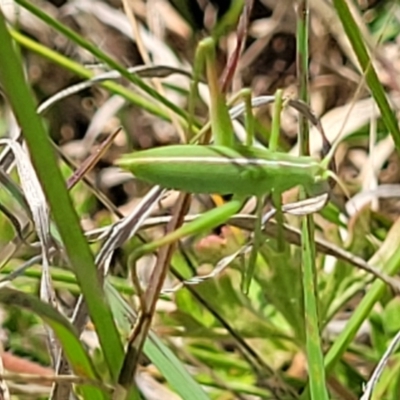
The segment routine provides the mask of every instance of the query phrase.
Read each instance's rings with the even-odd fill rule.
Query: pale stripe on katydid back
[[[168,188],[193,193],[218,194],[231,194],[245,196],[257,196],[276,192],[281,193],[296,186],[303,186],[310,195],[316,194],[316,187],[321,187],[320,183],[326,181],[330,174],[323,165],[311,157],[296,157],[284,153],[272,152],[267,149],[259,149],[238,145],[231,148],[213,145],[172,145],[141,151],[126,155],[117,161],[117,165],[129,170],[139,179]]]

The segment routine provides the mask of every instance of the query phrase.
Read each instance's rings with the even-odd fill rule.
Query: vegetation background
[[[365,399],[394,400],[400,398],[400,353],[395,351],[400,329],[400,300],[394,289],[363,270],[371,266],[393,276],[400,270],[399,179],[400,136],[397,120],[400,90],[400,2],[388,0],[257,0],[252,1],[164,0],[92,0],[14,1],[0,0],[0,136],[18,138],[19,130],[13,114],[17,117],[52,214],[52,243],[41,232],[38,214],[32,213],[31,200],[39,198],[39,211],[47,208],[37,189],[25,189],[32,176],[14,169],[15,160],[33,172],[25,153],[12,155],[6,148],[0,156],[0,212],[1,337],[2,357],[0,398],[31,399],[243,399]],[[249,86],[253,98],[275,94],[279,88],[287,98],[308,100],[332,144],[341,137],[336,153],[337,172],[348,193],[338,186],[332,192],[330,205],[314,215],[316,255],[315,290],[305,287],[301,253],[301,218],[285,214],[284,252],[277,241],[280,232],[272,222],[265,227],[266,240],[260,249],[254,281],[248,297],[239,288],[245,258],[236,253],[249,239],[253,226],[254,203],[249,202],[240,216],[210,232],[200,232],[179,242],[172,256],[169,273],[164,283],[155,281],[151,271],[163,262],[154,255],[142,257],[135,271],[129,268],[128,257],[140,243],[164,236],[179,195],[173,192],[160,201],[148,197],[150,186],[117,169],[113,163],[120,156],[135,150],[176,143],[193,118],[205,125],[208,120],[208,86],[201,82],[193,116],[187,113],[191,78],[198,41],[212,34],[219,25],[225,29],[218,42],[215,70],[220,77],[225,70],[234,73],[226,98]],[[163,284],[143,353],[140,357],[133,346],[127,347],[138,312],[143,306],[138,295],[138,281],[143,289]],[[298,153],[299,114],[286,106],[281,117],[279,151]],[[274,108],[270,105],[255,109],[257,140],[268,144]],[[189,214],[199,214],[230,199],[216,196],[192,196]],[[127,67],[136,67],[135,74],[96,82],[87,80],[113,68],[123,74]],[[315,128],[310,131],[310,153],[320,155],[323,143]],[[48,344],[55,335],[63,355],[52,360]],[[238,20],[243,6],[250,10],[247,29],[242,29]],[[319,321],[312,320],[304,299],[311,299],[318,310]],[[51,280],[42,278],[43,255],[50,263]],[[380,361],[388,361],[378,382],[372,373]],[[228,65],[240,39],[243,43],[240,59]],[[33,113],[35,105],[42,104],[44,127]],[[294,202],[298,189],[284,193],[283,203]],[[76,318],[81,293],[87,304]],[[241,118],[234,124],[237,135],[244,130]],[[97,277],[96,267],[106,272],[104,280]],[[73,204],[69,204],[64,185],[66,181]],[[28,86],[17,71],[22,65]],[[305,94],[300,77],[308,80]],[[136,369],[135,377],[128,375],[131,367]],[[133,331],[145,337],[145,329]],[[87,86],[73,86],[83,80]],[[51,104],[44,102],[58,94]]]

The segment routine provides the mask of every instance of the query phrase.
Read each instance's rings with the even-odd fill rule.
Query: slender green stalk
[[[251,101],[252,97],[252,94],[250,89],[243,89],[241,92],[243,97],[246,109],[245,118],[246,140],[246,145],[249,146],[253,146],[254,142],[255,132],[255,121],[253,113],[252,105]]]
[[[304,302],[305,323],[306,333],[306,348],[309,374],[310,396],[312,400],[328,399],[325,376],[320,327],[317,304],[318,296],[317,294],[315,260],[316,256],[314,241],[314,225],[309,223],[310,218],[306,217],[303,219],[302,234],[302,266]]]
[[[213,136],[216,144],[229,147],[233,147],[233,128],[227,107],[226,106],[225,97],[219,85],[219,80],[217,75],[215,47],[216,45],[212,38],[206,38],[199,45],[199,52],[204,52],[205,56],[207,79],[210,92],[210,117]]]
[[[283,104],[283,91],[280,89],[278,89],[275,94],[274,109],[272,120],[272,125],[269,143],[269,149],[274,152],[278,150],[278,146],[281,127],[281,116]],[[276,213],[275,217],[278,224],[277,240],[278,248],[279,252],[283,253],[285,247],[284,243],[283,232],[283,226],[284,220],[282,210],[282,202],[281,193],[272,192],[272,196],[274,205],[276,209]]]
[[[196,50],[192,72],[193,80],[191,81],[189,94],[188,99],[188,112],[189,116],[188,123],[188,134],[187,134],[189,141],[196,141],[197,139],[195,136],[193,139],[193,122],[195,111],[196,101],[198,97],[198,85],[202,76],[205,62],[205,56],[204,52],[200,52],[198,47]],[[210,129],[209,125],[207,129]]]
[[[281,115],[283,103],[283,91],[280,89],[278,89],[275,94],[274,111],[272,121],[272,126],[269,144],[269,149],[272,151],[278,151],[278,146],[280,133],[281,119]]]
[[[314,237],[314,221],[312,215],[306,215],[302,221],[302,269],[305,325],[306,337],[306,350],[308,365],[309,376],[310,396],[311,400],[328,400],[328,396],[326,385],[319,318],[318,313],[317,278],[315,259],[316,255]],[[308,104],[309,100],[308,66],[309,52],[308,48],[309,34],[309,5],[308,0],[298,0],[296,5],[297,9],[297,76],[299,84],[299,96],[301,100]],[[299,115],[299,129],[300,155],[309,155],[309,134],[308,121],[301,115]],[[305,193],[302,189],[300,197],[305,198]]]
[[[297,76],[299,88],[299,99],[303,101],[307,104],[309,103],[309,93],[308,70],[309,54],[308,45],[309,35],[308,37],[309,21],[309,9],[308,0],[298,0],[296,5],[297,9],[297,58],[296,62],[297,68]],[[300,155],[309,155],[309,134],[308,123],[302,114],[299,113],[299,129]]]
[[[242,290],[245,294],[249,293],[251,282],[253,278],[256,266],[258,253],[263,240],[262,231],[262,210],[263,206],[264,196],[257,197],[256,216],[255,227],[253,237],[253,242],[247,268],[244,272],[243,276],[242,285]]]

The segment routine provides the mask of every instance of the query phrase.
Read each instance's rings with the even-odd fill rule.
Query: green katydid
[[[118,165],[133,172],[137,178],[171,189],[194,193],[215,194],[232,194],[240,196],[263,195],[273,193],[281,193],[298,185],[303,186],[309,195],[314,195],[332,174],[326,167],[326,162],[319,162],[312,157],[304,156],[300,157],[278,152],[273,152],[267,149],[253,148],[241,145],[230,147],[214,145],[171,145],[140,151],[126,155],[117,161]]]
[[[333,176],[328,167],[328,157],[320,162],[311,157],[306,156],[298,157],[270,150],[241,145],[233,144],[233,128],[223,96],[219,91],[212,63],[214,48],[209,38],[200,46],[206,53],[207,76],[211,93],[211,127],[215,144],[211,145],[177,145],[160,147],[128,154],[117,160],[117,165],[131,171],[138,178],[165,188],[178,190],[191,193],[216,194],[234,194],[233,198],[229,203],[204,213],[201,217],[183,226],[169,235],[140,247],[132,255],[133,261],[145,253],[154,251],[160,246],[206,229],[211,229],[223,223],[240,210],[246,197],[255,195],[260,203],[264,196],[271,195],[279,209],[281,193],[296,186],[302,186],[310,197],[328,191],[328,178]],[[248,291],[255,265],[250,264],[245,273],[244,291]],[[273,140],[275,144],[279,129],[273,129]],[[255,263],[257,249],[256,245],[251,262]],[[252,131],[248,134],[252,139]],[[252,142],[248,139],[247,144]]]

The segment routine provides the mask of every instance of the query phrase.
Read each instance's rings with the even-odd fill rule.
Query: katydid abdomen
[[[316,160],[310,157],[296,157],[283,153],[272,152],[267,150],[246,147],[241,145],[230,148],[222,146],[180,145],[171,145],[137,152],[125,155],[117,161],[117,165],[131,171],[139,179],[168,188],[194,193],[205,193],[247,195],[262,195],[274,191],[280,193],[295,186],[302,185],[306,190],[313,187],[317,181],[323,180],[324,169]]]

